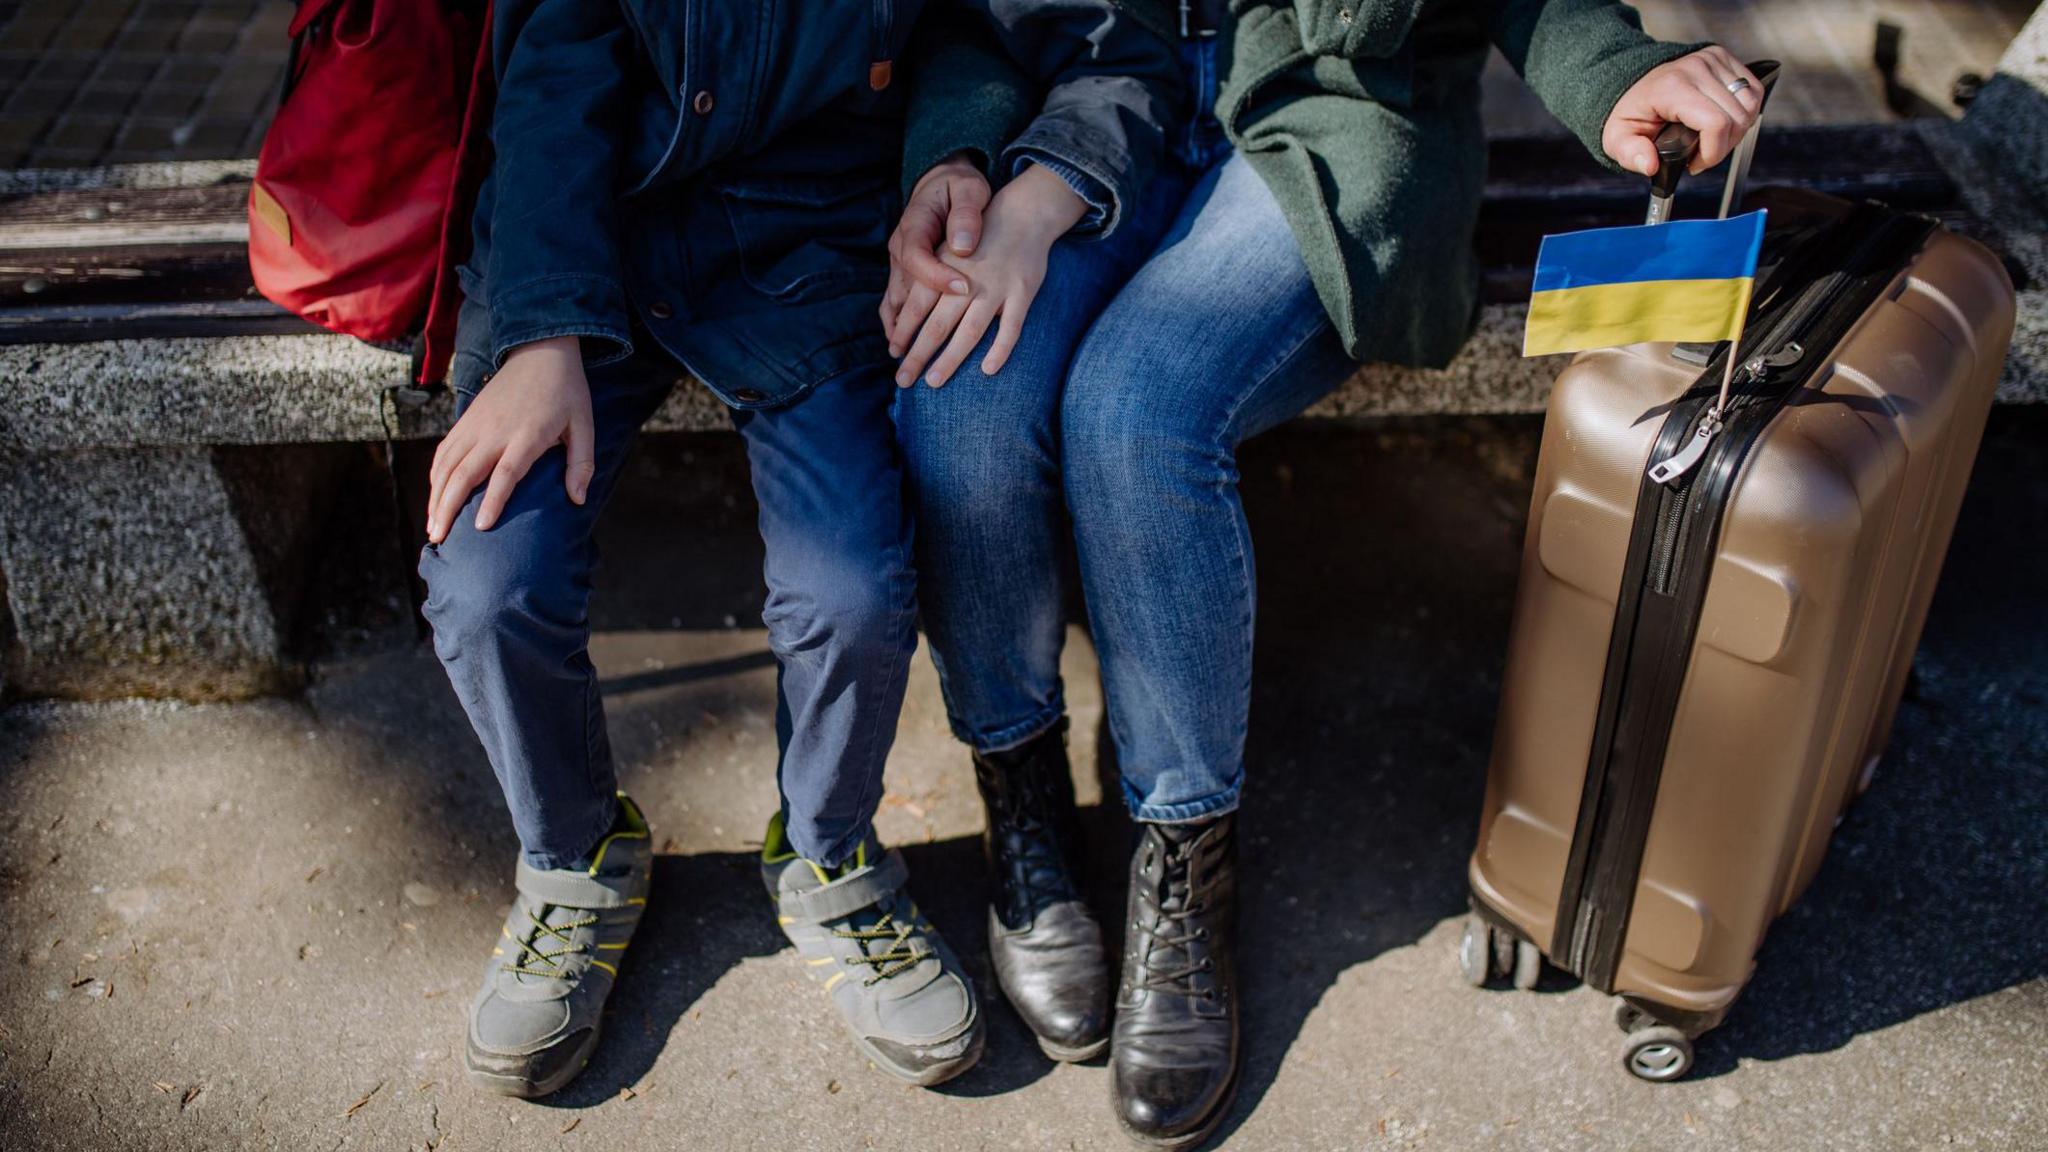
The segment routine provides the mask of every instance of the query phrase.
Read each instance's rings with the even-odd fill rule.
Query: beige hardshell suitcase
[[[1562,374],[1549,402],[1524,551],[1484,810],[1469,873],[1473,907],[1460,960],[1472,983],[1512,972],[1517,986],[1533,985],[1545,958],[1616,997],[1626,1067],[1645,1080],[1675,1080],[1691,1067],[1693,1037],[1718,1024],[1749,978],[1764,932],[1813,878],[1840,813],[1872,775],[1892,724],[2014,328],[2014,290],[2000,262],[1981,246],[1917,217],[1807,194],[1763,194],[1772,225],[1725,424],[1703,439],[1698,430],[1720,387],[1724,351],[1655,344],[1581,353]],[[1646,471],[1702,438],[1706,449],[1682,476],[1659,484]]]

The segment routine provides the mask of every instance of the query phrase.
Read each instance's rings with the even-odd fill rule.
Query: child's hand
[[[488,487],[476,517],[476,529],[486,531],[493,527],[518,483],[540,456],[560,443],[568,448],[565,484],[570,501],[582,505],[595,470],[591,402],[577,338],[570,335],[517,346],[440,444],[432,461],[427,528],[428,541],[437,545],[444,541],[471,492],[488,478]]]
[[[1653,177],[1660,166],[1654,140],[1668,123],[1681,122],[1699,133],[1699,147],[1689,170],[1696,173],[1713,166],[1730,153],[1756,119],[1762,103],[1763,87],[1754,75],[1722,47],[1711,46],[1652,69],[1627,90],[1611,112],[1603,128],[1601,145],[1608,156],[1628,170]]]
[[[935,294],[921,280],[914,285],[888,336],[892,349],[908,347],[895,378],[898,385],[907,388],[922,375],[933,388],[944,384],[986,333],[991,321],[1000,318],[998,333],[980,367],[989,376],[1000,370],[1017,342],[1027,313],[1044,279],[1048,254],[1053,244],[1085,216],[1088,206],[1055,173],[1032,163],[996,195],[983,221],[985,231],[978,249],[970,257],[947,253],[942,264],[964,275],[970,291]]]

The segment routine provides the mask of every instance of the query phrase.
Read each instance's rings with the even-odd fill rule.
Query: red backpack
[[[376,344],[415,349],[420,384],[436,384],[446,377],[460,297],[453,270],[468,255],[470,213],[487,161],[491,91],[488,4],[476,0],[302,0],[291,26],[292,52],[280,106],[261,148],[249,202],[251,271],[255,285],[265,296],[317,325]]]

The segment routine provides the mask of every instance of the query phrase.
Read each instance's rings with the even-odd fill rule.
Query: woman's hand
[[[972,163],[957,155],[932,166],[917,182],[889,242],[890,275],[880,311],[884,332],[893,331],[902,310],[916,297],[920,319],[941,295],[950,291],[964,296],[970,287],[957,271],[946,266],[936,254],[943,243],[950,254],[964,257],[974,252],[982,229],[982,213],[991,201],[990,183]],[[902,347],[892,345],[890,355],[901,356]]]
[[[969,286],[964,294],[955,288],[940,296],[921,280],[912,288],[888,335],[892,353],[907,346],[895,382],[907,388],[922,375],[933,388],[944,385],[980,341],[992,321],[1000,320],[998,332],[980,366],[987,376],[1000,370],[1017,342],[1030,307],[1043,281],[1050,248],[1087,214],[1087,205],[1061,178],[1043,167],[1032,163],[996,195],[984,219],[984,233],[978,250],[967,256],[948,253],[940,262]]]
[[[442,543],[471,493],[488,478],[488,487],[474,523],[479,532],[492,529],[514,490],[535,460],[558,444],[568,447],[565,487],[570,501],[582,505],[595,470],[591,402],[577,338],[570,335],[517,346],[443,440],[433,457],[426,533],[431,544]]]
[[[1699,146],[1689,170],[1696,173],[1713,166],[1730,153],[1756,119],[1762,104],[1762,85],[1751,72],[1722,47],[1711,46],[1652,69],[1627,90],[1615,106],[1604,125],[1601,142],[1606,155],[1628,170],[1653,177],[1660,166],[1654,140],[1669,122],[1680,122],[1699,133]]]

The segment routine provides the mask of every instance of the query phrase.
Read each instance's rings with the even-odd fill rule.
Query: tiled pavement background
[[[0,168],[55,167],[175,159],[218,159],[253,155],[270,116],[287,51],[285,33],[294,5],[287,0],[0,0]]]
[[[0,0],[0,169],[254,156],[274,100],[287,50],[284,32],[294,6],[286,0]],[[1636,0],[1651,31],[1673,39],[1715,37],[1745,58],[1773,55],[1789,65],[1773,114],[1779,122],[1834,123],[1890,120],[1871,55],[1877,20],[1891,20],[1906,29],[1900,76],[1909,87],[1950,114],[1949,87],[1965,70],[1988,74],[2036,0]],[[1494,132],[1510,134],[1544,131],[1550,118],[1498,61],[1488,80],[1488,121]]]

